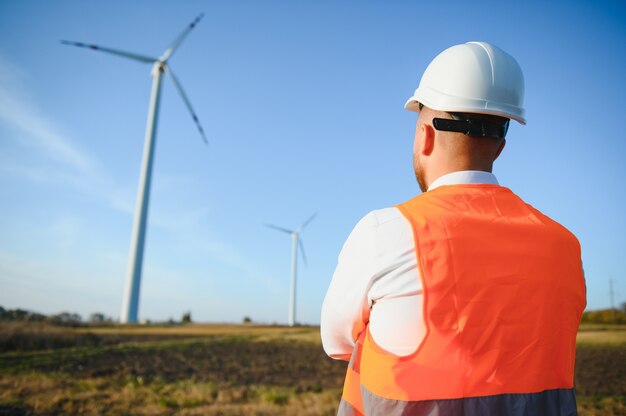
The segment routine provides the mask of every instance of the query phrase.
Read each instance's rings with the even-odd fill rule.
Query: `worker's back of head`
[[[414,164],[417,179],[424,192],[435,179],[447,173],[462,170],[475,170],[491,172],[493,163],[504,147],[510,119],[525,124],[525,112],[523,108],[524,80],[520,66],[514,58],[497,47],[484,42],[470,42],[451,47],[439,54],[427,67],[415,92],[404,105],[406,109],[420,113],[415,133]]]

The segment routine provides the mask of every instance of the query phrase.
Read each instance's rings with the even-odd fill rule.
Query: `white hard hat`
[[[453,46],[443,51],[428,65],[414,94],[405,104],[406,110],[419,111],[419,103],[436,110],[450,112],[473,113],[495,115],[513,119],[525,125],[525,111],[523,107],[524,80],[521,68],[514,58],[496,46],[483,42],[470,42]]]

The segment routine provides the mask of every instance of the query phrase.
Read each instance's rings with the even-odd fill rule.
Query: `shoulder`
[[[547,214],[532,205],[519,195],[507,188],[503,188],[514,198],[515,198],[527,208],[528,212],[527,220],[531,221],[547,230],[552,230],[550,235],[558,241],[557,243],[563,250],[565,247],[569,247],[574,251],[572,252],[580,253],[581,249],[579,240],[574,233],[565,226]]]
[[[580,243],[576,235],[572,231],[555,219],[536,208],[530,204],[526,203],[527,207],[542,224],[551,228],[557,232],[557,233],[563,241],[568,241],[580,250]]]
[[[375,232],[386,231],[386,230],[405,226],[406,220],[398,208],[394,207],[389,207],[371,211],[359,220],[359,221],[354,228],[353,233],[356,231]]]
[[[397,207],[389,207],[371,211],[360,219],[350,234],[344,245],[342,252],[344,255],[351,252],[374,252],[387,251],[395,247],[402,248],[413,241],[412,229],[410,224]]]

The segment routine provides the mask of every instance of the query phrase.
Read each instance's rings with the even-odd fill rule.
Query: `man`
[[[578,241],[569,231],[521,200],[512,191],[499,185],[491,169],[503,148],[510,118],[525,124],[523,104],[524,77],[516,60],[501,49],[480,41],[450,47],[435,58],[427,68],[414,95],[408,101],[404,108],[419,112],[414,141],[414,169],[422,194],[396,207],[371,212],[359,222],[344,245],[322,309],[321,332],[324,349],[332,358],[350,360],[339,410],[340,415],[427,415],[431,416],[548,415],[577,415],[573,388],[576,334],[585,303],[585,287]]]

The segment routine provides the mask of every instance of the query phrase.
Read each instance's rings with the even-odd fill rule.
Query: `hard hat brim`
[[[423,99],[419,100],[417,97],[419,90],[415,94],[407,100],[404,107],[407,110],[415,112],[419,112],[419,106],[420,102],[425,106],[435,110],[449,112],[455,112],[492,115],[509,118],[515,120],[524,126],[526,124],[526,120],[523,116],[523,109],[515,108],[517,109],[490,108],[487,106],[482,106],[485,108],[476,108],[479,106],[469,105],[467,107],[446,105],[442,106],[430,103],[429,100]]]
[[[410,97],[406,102],[404,106],[405,109],[411,111],[415,112],[419,112],[419,101],[417,101],[414,97]]]

